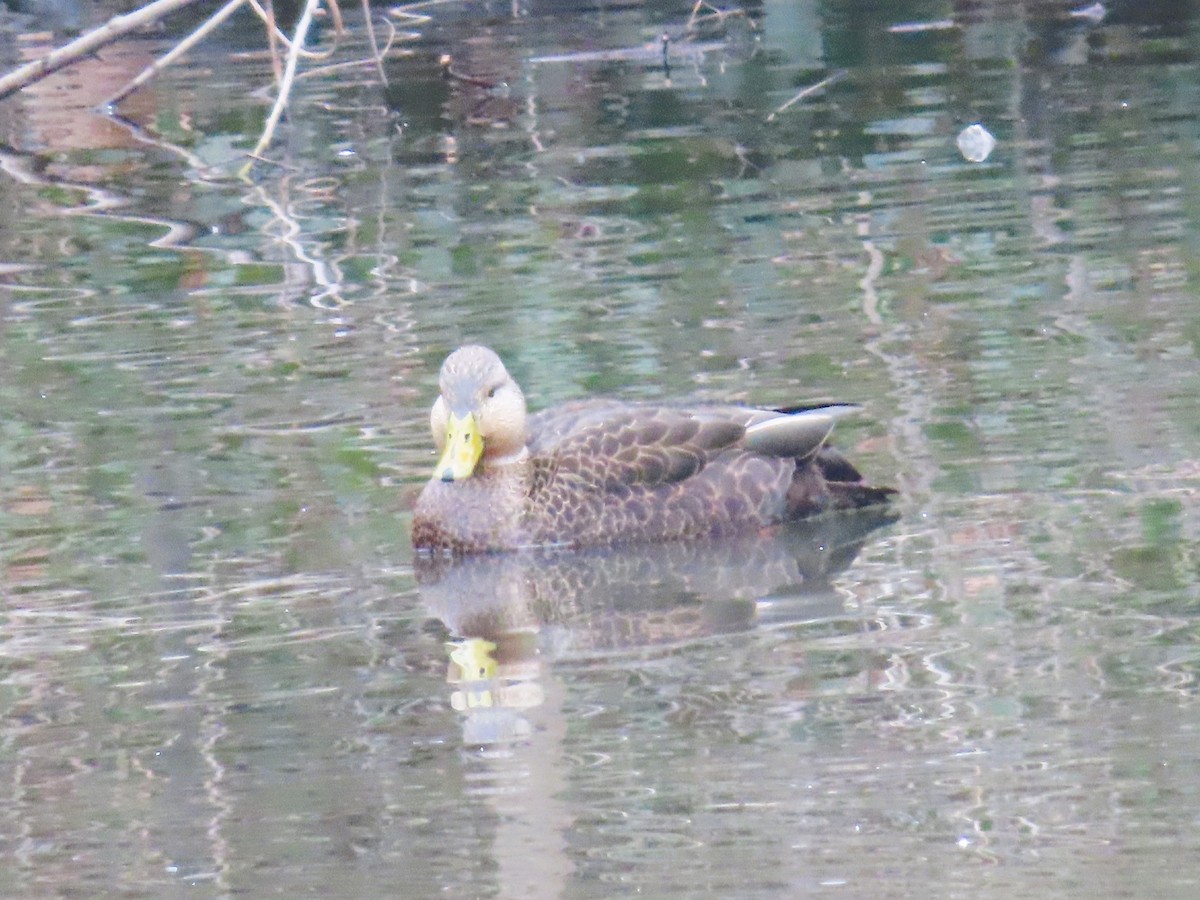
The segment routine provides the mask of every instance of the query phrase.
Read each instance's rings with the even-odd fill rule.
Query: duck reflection
[[[521,709],[540,703],[539,692],[525,688],[549,661],[615,654],[653,646],[675,645],[765,624],[786,624],[842,613],[842,602],[831,581],[852,564],[872,532],[896,520],[896,514],[885,508],[795,522],[766,536],[676,542],[582,551],[535,551],[454,558],[419,556],[415,565],[420,592],[429,612],[443,622],[454,640],[450,647],[449,682],[455,686],[454,706],[463,711],[502,707]]]
[[[562,667],[576,663],[603,665],[659,648],[669,648],[763,625],[783,625],[843,614],[843,603],[831,580],[850,566],[872,533],[899,517],[884,507],[802,521],[765,536],[680,542],[568,552],[534,551],[453,558],[424,556],[416,560],[417,583],[428,610],[444,623],[451,636],[447,678],[452,706],[462,714],[465,779],[468,795],[494,814],[493,854],[499,896],[534,900],[563,896],[571,877],[570,838],[573,817],[562,798],[570,781],[571,762],[567,747],[570,678]]]

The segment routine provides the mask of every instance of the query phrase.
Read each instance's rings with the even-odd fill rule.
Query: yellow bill
[[[435,469],[435,476],[447,482],[468,478],[472,475],[483,453],[483,440],[473,413],[468,413],[461,417],[450,413],[445,449]]]

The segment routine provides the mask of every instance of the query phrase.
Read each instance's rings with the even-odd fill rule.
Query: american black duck
[[[440,368],[440,394],[431,411],[431,428],[440,458],[414,509],[412,540],[418,551],[470,553],[553,546],[576,547],[655,541],[746,532],[831,511],[860,508],[886,502],[893,490],[868,486],[856,469],[825,443],[837,419],[855,407],[831,406],[792,412],[727,405],[656,405],[603,399],[577,401],[529,415],[522,392],[494,351],[472,344],[455,350]]]

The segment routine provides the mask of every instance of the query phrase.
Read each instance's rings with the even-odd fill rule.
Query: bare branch
[[[383,58],[379,49],[373,24],[370,0],[362,0],[364,20],[370,47],[375,60],[379,76],[384,86],[389,85],[384,67]],[[394,27],[391,32],[394,34]]]
[[[242,6],[247,0],[228,0],[230,1],[190,34],[124,86],[106,102],[105,106],[114,106],[143,85],[163,69],[178,59],[207,36]]]
[[[839,81],[847,75],[846,69],[836,71],[824,79],[803,89],[782,104],[767,116],[766,122],[774,121],[778,115],[796,103],[813,95]]]
[[[268,0],[266,8],[256,0],[247,0],[251,8],[255,12],[268,28],[268,33],[271,38],[272,52],[276,52],[274,48],[276,43],[281,43],[290,49],[291,41],[277,26],[272,3]],[[316,59],[328,57],[328,52],[319,52],[309,51],[302,48],[299,52],[303,58]],[[282,71],[276,77],[277,82],[282,75]]]
[[[132,13],[113,17],[103,25],[84,34],[69,43],[30,63],[15,69],[0,79],[0,100],[95,51],[106,44],[135,30],[158,20],[197,1],[193,0],[156,0]]]
[[[338,0],[326,0],[326,4],[333,22],[335,33],[340,36],[344,33],[344,25]]]
[[[379,48],[375,57],[357,59],[315,67],[298,74],[294,80],[298,81],[327,76],[333,72],[373,65],[377,68],[385,86],[387,81],[382,69],[382,61],[392,49],[397,35],[396,27],[388,20],[384,20],[390,32],[388,38],[383,47]]]
[[[299,55],[315,13],[322,0],[307,0],[304,10],[292,38],[278,95],[266,123],[262,134],[251,154],[252,159],[245,164],[240,171],[241,176],[247,175],[253,164],[254,158],[260,157],[270,143],[278,123],[287,104],[294,79]]]

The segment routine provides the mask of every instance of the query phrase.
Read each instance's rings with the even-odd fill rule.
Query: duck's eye
[[[489,389],[486,396],[490,399],[494,397],[498,388],[492,387],[494,388]]]

